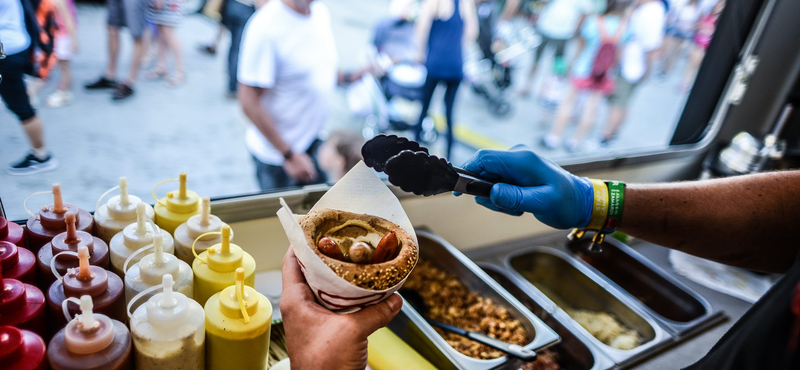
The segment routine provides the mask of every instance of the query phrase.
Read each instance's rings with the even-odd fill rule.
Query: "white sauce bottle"
[[[166,231],[159,228],[151,221],[147,217],[147,205],[142,202],[138,204],[136,210],[137,218],[136,222],[130,224],[114,236],[109,243],[111,270],[119,276],[124,278],[123,266],[127,258],[134,252],[152,243],[153,237],[157,233],[163,235],[164,241],[163,246],[165,253],[174,254],[174,241],[172,236]],[[136,258],[132,263],[138,262],[140,258]]]
[[[221,243],[222,238],[221,235],[206,235],[195,242],[195,240],[203,234],[211,232],[220,232],[223,226],[228,224],[221,221],[217,216],[210,214],[210,198],[203,196],[201,204],[201,213],[191,217],[185,222],[179,225],[174,232],[175,244],[175,255],[180,259],[190,265],[193,263],[194,257],[192,250],[192,244],[195,243],[195,250],[198,255],[210,247]],[[232,231],[229,240],[233,242],[233,233]]]
[[[162,283],[162,277],[167,274],[172,276],[174,283],[173,290],[183,294],[190,298],[193,298],[193,272],[190,266],[173,255],[164,252],[163,243],[163,236],[159,234],[153,237],[153,244],[146,246],[130,255],[124,266],[126,270],[125,277],[125,290],[126,306],[137,295],[147,289]],[[133,260],[138,259],[139,255],[152,249],[152,253],[142,257],[140,261],[130,266]],[[134,310],[139,306],[135,304]]]

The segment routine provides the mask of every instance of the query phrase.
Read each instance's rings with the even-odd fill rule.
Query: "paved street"
[[[101,5],[79,4],[81,50],[73,64],[75,103],[55,110],[39,106],[38,111],[45,124],[47,145],[60,161],[61,167],[55,171],[29,176],[11,176],[0,170],[0,196],[11,219],[27,218],[22,205],[23,199],[32,192],[48,189],[53,182],[62,182],[65,201],[93,210],[98,196],[116,184],[118,176],[128,176],[131,186],[131,192],[152,202],[151,189],[158,181],[176,177],[181,170],[189,173],[190,189],[214,197],[257,192],[252,161],[244,146],[243,135],[246,121],[236,102],[224,98],[225,72],[225,52],[213,57],[200,54],[195,46],[212,38],[217,26],[199,14],[187,17],[178,32],[184,47],[188,79],[182,87],[170,88],[161,81],[145,81],[141,77],[134,98],[122,103],[112,103],[109,93],[87,93],[81,88],[84,83],[99,76],[105,63],[105,10]],[[456,116],[463,144],[458,145],[452,159],[456,164],[465,161],[479,144],[506,148],[519,143],[536,146],[549,125],[548,113],[533,97],[521,99],[512,94],[514,108],[512,114],[502,119],[492,116],[485,102],[467,87],[462,87],[457,98]],[[612,150],[621,152],[637,148],[667,145],[686,95],[676,93],[676,72],[669,81],[662,86],[647,82],[634,96],[628,122]],[[324,0],[331,11],[341,68],[352,71],[366,61],[365,52],[375,21],[387,15],[388,0]],[[27,148],[27,140],[15,117],[8,110],[0,109],[0,166],[17,160]],[[361,121],[351,116],[345,104],[344,89],[340,89],[329,129],[345,127],[360,130]],[[518,85],[522,82],[531,58],[529,53],[522,56],[513,81]],[[120,71],[126,71],[132,44],[124,32]],[[572,153],[556,150],[547,152],[553,158],[592,155],[591,151]],[[30,200],[33,209],[49,201],[44,196]],[[441,97],[435,96],[432,114],[439,115]],[[51,82],[40,95],[42,100],[55,89]],[[600,128],[606,109],[601,108],[598,114]],[[432,146],[436,152],[442,149],[442,139]],[[227,51],[227,42],[219,48]],[[544,64],[540,71],[549,69]]]

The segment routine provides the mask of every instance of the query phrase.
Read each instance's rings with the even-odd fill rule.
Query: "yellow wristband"
[[[608,214],[608,205],[609,197],[608,188],[602,180],[590,179],[592,184],[594,193],[593,202],[593,207],[590,221],[586,228],[587,229],[596,230],[600,230],[602,229]]]

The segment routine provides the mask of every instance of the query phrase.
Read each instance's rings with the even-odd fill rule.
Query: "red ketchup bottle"
[[[67,324],[61,303],[69,297],[78,298],[84,295],[90,296],[93,302],[94,312],[103,314],[111,318],[122,322],[126,322],[124,291],[124,284],[118,276],[100,267],[89,265],[89,254],[87,246],[80,246],[78,250],[79,267],[69,269],[65,275],[61,276],[51,285],[47,292],[47,299],[51,321],[50,328],[52,333],[61,329]],[[80,313],[79,306],[73,304],[67,306],[71,315]],[[73,252],[61,252],[65,254],[76,254]]]
[[[41,337],[34,333],[26,330],[21,330],[11,326],[0,326],[0,369],[7,370],[43,370],[47,369],[47,363],[45,342]]]
[[[0,266],[2,266],[3,273],[6,278],[13,279],[32,285],[37,284],[37,278],[36,259],[33,253],[26,249],[6,241],[0,241]]]
[[[76,217],[76,225],[77,229],[92,234],[94,222],[92,215],[87,211],[79,208],[72,204],[64,203],[62,197],[60,184],[55,183],[52,188],[54,203],[42,207],[36,215],[27,208],[27,197],[24,205],[25,209],[32,217],[28,219],[26,226],[25,233],[27,241],[27,248],[35,253],[43,246],[49,242],[57,235],[66,230],[65,220],[65,216],[68,211],[74,213]],[[33,195],[50,192],[45,191],[31,194],[28,198]]]
[[[47,328],[45,312],[45,297],[39,289],[32,285],[23,283],[14,279],[5,279],[0,266],[0,311],[0,326],[12,326],[31,331],[43,337],[47,337]]]
[[[23,248],[26,246],[24,230],[21,226],[13,222],[9,222],[4,218],[0,216],[0,241],[4,241],[12,243],[18,246]]]
[[[59,275],[66,274],[68,268],[75,267],[77,260],[73,255],[67,255],[54,259],[53,257],[59,253],[68,251],[77,252],[80,246],[86,246],[90,254],[89,261],[90,264],[106,269],[109,267],[109,248],[107,244],[99,238],[95,237],[88,233],[83,231],[78,231],[76,227],[76,221],[77,215],[67,212],[65,216],[66,231],[55,236],[52,240],[40,249],[37,254],[40,286],[44,290],[56,279],[52,271],[53,266]]]

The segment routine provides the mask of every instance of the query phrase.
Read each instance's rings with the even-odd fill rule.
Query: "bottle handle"
[[[69,297],[62,301],[61,308],[62,306],[62,311],[68,323],[72,321],[75,317],[70,317],[69,311],[67,306],[70,301],[74,302],[80,306],[81,303],[79,299],[74,297]]]
[[[109,189],[101,195],[101,197],[97,200],[95,208],[95,212],[97,212],[103,199],[111,193],[111,192],[120,188],[119,186],[116,186]]]
[[[160,200],[156,195],[156,190],[162,185],[168,182],[179,181],[181,180],[177,178],[173,178],[175,179],[170,179],[164,180],[156,184],[154,188],[153,187],[152,195],[156,202],[156,203],[161,205],[162,206],[167,207],[165,206],[167,205],[160,201]]]
[[[133,314],[131,311],[133,304],[145,296],[160,289],[163,289],[164,287],[163,283],[146,289],[140,292],[135,296],[131,299],[126,308],[126,313],[129,318],[133,319]]]
[[[127,272],[129,264],[134,256],[136,256],[140,254],[146,250],[153,248],[153,243],[145,246],[138,249],[130,255],[124,262],[122,271],[124,275]],[[152,220],[148,220],[152,227],[153,227],[153,231],[154,235],[160,234],[161,230]]]
[[[39,215],[34,213],[28,208],[27,203],[29,199],[30,198],[36,195],[47,194],[52,194],[52,190],[49,190],[45,191],[41,191],[35,192],[29,195],[25,198],[23,202],[23,206],[25,210],[30,216],[35,218],[35,219],[39,220]]]
[[[58,257],[64,255],[72,255],[76,257],[78,257],[78,253],[76,252],[69,251],[65,251],[57,254],[51,258],[50,265],[51,270],[53,274],[57,279],[59,282],[63,282],[63,276],[59,274],[55,266],[55,262]],[[70,321],[69,318],[68,321]]]
[[[196,252],[195,246],[197,242],[198,241],[202,238],[206,236],[213,235],[222,235],[222,231],[214,231],[212,232],[207,232],[200,235],[196,238],[192,244],[192,252],[194,256],[194,257],[201,261],[202,263],[207,264],[207,261],[203,260],[199,256]]]

